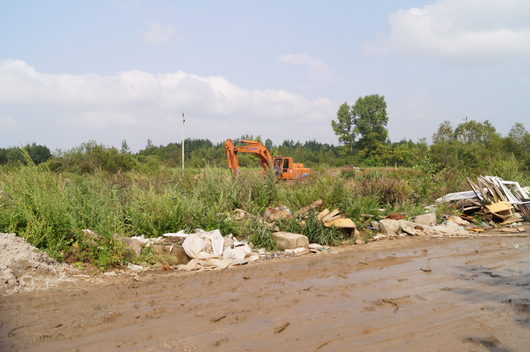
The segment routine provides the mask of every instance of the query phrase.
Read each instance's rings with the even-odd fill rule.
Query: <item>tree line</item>
[[[413,143],[410,139],[392,143],[388,138],[387,126],[389,119],[385,97],[378,95],[370,95],[356,99],[354,104],[343,103],[339,107],[336,118],[330,124],[339,141],[338,146],[316,141],[297,142],[287,139],[277,146],[269,139],[263,139],[259,136],[245,135],[240,139],[261,141],[275,155],[292,156],[296,162],[301,162],[310,167],[323,166],[335,167],[347,165],[366,166],[420,167],[426,165],[438,171],[444,169],[479,171],[485,172],[497,168],[510,168],[520,172],[530,172],[530,134],[522,123],[516,123],[506,136],[502,136],[489,121],[467,120],[455,126],[448,121],[442,122],[433,136],[430,145],[425,138]],[[48,147],[34,143],[21,148],[0,148],[0,165],[22,165],[28,162],[27,156],[36,164],[45,164],[54,172],[68,171],[82,173],[93,173],[99,171],[115,172],[134,170],[145,171],[156,170],[162,167],[178,167],[181,162],[181,143],[155,146],[149,139],[145,147],[136,153],[131,152],[125,139],[119,148],[105,146],[92,140],[65,152],[59,151],[52,153]],[[187,167],[197,168],[209,166],[214,167],[226,167],[224,143],[214,143],[207,139],[186,139],[185,144],[185,161]],[[254,156],[242,154],[240,158],[240,165],[244,167],[258,166]]]

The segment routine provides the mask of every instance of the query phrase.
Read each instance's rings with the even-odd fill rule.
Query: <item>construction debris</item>
[[[297,211],[296,211],[294,215],[297,217],[303,217],[307,216],[310,212],[311,210],[316,209],[321,206],[323,202],[322,199],[318,199],[309,205],[300,209]]]
[[[429,213],[425,214],[419,215],[413,218],[413,222],[421,225],[430,226],[435,226],[437,218],[435,213]]]
[[[469,221],[465,220],[458,216],[453,216],[455,215],[448,217],[448,221],[450,221],[454,222],[460,226],[469,226],[471,223]]]
[[[439,203],[446,202],[450,202],[468,199],[472,199],[476,197],[474,191],[462,191],[464,192],[460,192],[450,193],[440,198],[436,199],[436,202]]]
[[[306,254],[307,254],[311,251],[308,248],[300,247],[293,249],[285,249],[285,252],[290,254],[294,254],[294,255],[298,256]]]
[[[280,206],[276,207],[270,207],[265,211],[264,216],[267,220],[268,221],[275,221],[285,219],[291,217],[291,213],[290,209],[284,206]]]
[[[522,188],[518,182],[510,181],[506,181],[499,177],[495,176],[478,176],[476,185],[471,179],[467,178],[468,183],[481,203],[486,206],[496,204],[492,210],[488,209],[489,212],[497,218],[504,220],[513,214],[513,210],[507,206],[505,202],[509,203],[528,221],[530,221],[530,197],[524,188]]]
[[[70,274],[75,272],[76,270],[67,264],[59,263],[40,250],[26,242],[24,239],[14,234],[10,234],[0,233],[0,295],[9,294],[19,292],[47,289],[65,281],[70,281]]]
[[[258,255],[252,252],[252,250],[246,242],[239,241],[231,235],[223,237],[219,230],[207,232],[198,228],[193,234],[187,234],[182,244],[183,251],[192,259],[186,264],[178,265],[178,269],[189,271],[193,270],[224,269],[230,266],[237,265],[241,265],[258,259]]]
[[[309,242],[308,237],[301,234],[298,234],[286,232],[274,232],[272,235],[275,244],[278,249],[282,250],[291,249],[295,249],[300,247],[307,248],[309,247]]]
[[[379,221],[379,227],[380,229],[382,234],[388,236],[395,236],[400,232],[401,228],[399,221],[400,220],[388,219],[384,219]]]
[[[514,218],[514,216],[520,216],[527,221],[530,221],[530,197],[525,188],[521,187],[518,182],[510,181],[506,181],[499,177],[495,176],[478,176],[476,183],[467,177],[467,181],[472,190],[463,192],[451,193],[438,199],[437,202],[453,202],[457,208],[467,215],[473,214],[481,216],[488,221],[494,220],[498,222],[504,222]]]
[[[356,225],[351,219],[347,218],[343,215],[339,214],[339,210],[337,209],[330,211],[326,208],[317,215],[317,219],[323,223],[325,227],[335,227],[339,228],[356,230]]]

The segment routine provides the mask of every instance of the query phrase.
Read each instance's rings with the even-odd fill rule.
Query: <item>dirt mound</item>
[[[59,263],[50,257],[45,253],[41,252],[35,247],[29,244],[23,239],[13,234],[6,234],[0,233],[0,295],[8,294],[25,291],[39,290],[49,288],[54,286],[60,282],[69,280],[67,274],[71,269],[68,265]]]

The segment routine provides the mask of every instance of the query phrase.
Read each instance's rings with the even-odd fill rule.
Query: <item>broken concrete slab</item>
[[[454,215],[448,218],[449,221],[452,221],[456,223],[461,226],[468,226],[472,224],[469,221],[465,220],[458,216],[454,216]]]
[[[308,248],[309,244],[309,241],[307,236],[300,234],[291,233],[287,232],[274,232],[272,235],[274,241],[277,248],[281,250],[289,249],[293,249],[301,247]]]
[[[399,233],[401,228],[400,224],[398,220],[390,219],[383,219],[379,221],[379,227],[380,229],[382,234],[389,236],[395,236]]]
[[[325,247],[317,243],[310,243],[308,246],[309,249],[315,249],[317,250],[322,249]]]
[[[293,254],[297,256],[298,256],[310,253],[308,248],[301,247],[297,247],[299,248],[291,249],[285,249],[284,251],[287,253]]]
[[[404,220],[399,220],[399,224],[401,228],[402,231],[408,234],[413,236],[417,235],[415,228],[416,225],[414,223]]]
[[[436,224],[436,214],[434,213],[429,213],[420,215],[414,217],[412,221],[415,223],[422,225],[431,226],[435,226]]]

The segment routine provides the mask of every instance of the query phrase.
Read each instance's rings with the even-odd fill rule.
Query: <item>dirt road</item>
[[[530,238],[442,239],[409,239],[376,242],[368,245],[345,248],[333,253],[268,261],[216,272],[186,273],[175,272],[143,273],[136,277],[111,278],[100,284],[81,282],[65,284],[55,291],[24,293],[0,298],[0,351],[322,351],[530,351]]]

